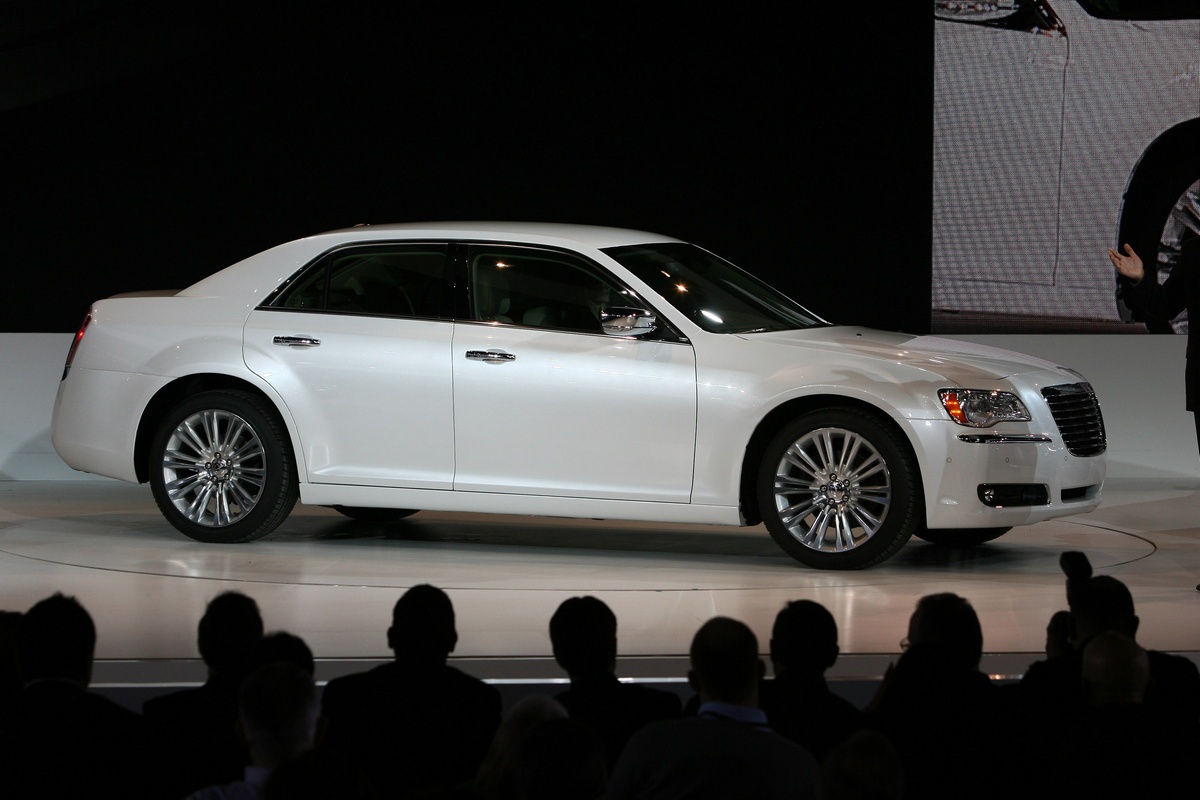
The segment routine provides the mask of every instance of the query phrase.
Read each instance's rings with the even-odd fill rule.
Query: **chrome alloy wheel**
[[[872,538],[884,523],[891,505],[893,491],[891,474],[886,459],[867,438],[857,432],[843,428],[823,427],[806,433],[787,448],[775,469],[774,490],[775,509],[783,526],[795,541],[811,550],[821,552],[843,552],[857,548]]]
[[[236,523],[255,507],[263,493],[267,470],[266,449],[253,427],[239,415],[223,409],[205,409],[191,414],[178,423],[168,438],[163,453],[161,465],[165,490],[170,502],[188,521],[204,527],[219,528]]]

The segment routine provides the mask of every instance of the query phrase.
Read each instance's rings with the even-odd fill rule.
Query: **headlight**
[[[1027,410],[1015,394],[1001,391],[968,389],[941,389],[938,393],[942,403],[953,420],[961,425],[982,428],[1008,421],[1029,421],[1031,418]]]

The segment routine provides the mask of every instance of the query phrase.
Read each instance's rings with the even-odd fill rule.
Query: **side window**
[[[373,245],[338,250],[326,255],[284,291],[272,306],[278,308],[297,309],[378,316],[439,317],[443,315],[444,297],[448,291],[446,247],[442,245]]]
[[[600,333],[600,311],[610,306],[630,304],[621,299],[630,293],[593,264],[566,254],[532,248],[471,246],[469,260],[470,296],[472,319],[480,321],[491,321],[565,330]]]

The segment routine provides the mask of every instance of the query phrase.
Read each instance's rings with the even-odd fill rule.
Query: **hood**
[[[819,328],[745,335],[745,338],[760,342],[767,341],[781,345],[854,352],[865,357],[884,360],[936,373],[964,383],[984,379],[996,380],[1025,372],[1047,370],[1066,371],[1061,365],[1040,358],[989,346],[941,337],[886,332],[860,327],[831,326]]]

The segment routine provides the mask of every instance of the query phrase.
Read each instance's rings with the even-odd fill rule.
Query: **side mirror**
[[[602,310],[600,314],[601,327],[605,334],[609,335],[627,337],[639,337],[655,331],[657,327],[656,315],[645,309],[626,307],[613,307]]]

